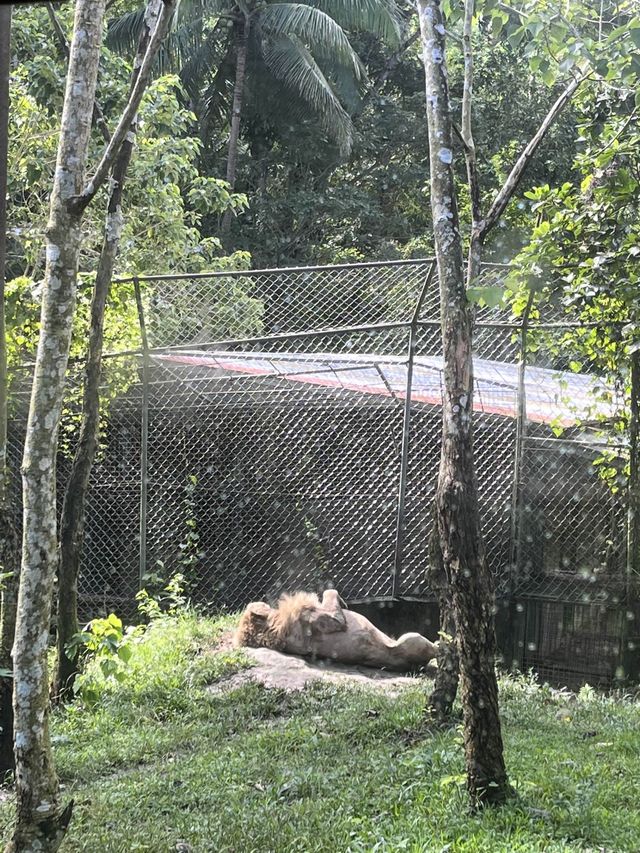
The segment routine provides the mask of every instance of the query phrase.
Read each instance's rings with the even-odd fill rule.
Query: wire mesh
[[[410,318],[432,261],[420,260],[256,271],[230,271],[207,275],[148,278],[143,281],[150,345],[162,347],[220,341],[226,339],[271,336],[338,328],[368,326],[383,322],[406,321]],[[437,282],[426,297],[425,307],[430,316],[437,316],[439,298]],[[323,342],[312,337],[305,342],[317,349]]]
[[[625,581],[626,553],[626,502],[623,494],[614,491],[599,476],[595,462],[602,453],[596,448],[567,440],[532,437],[525,441],[520,499],[520,561],[519,588],[537,596],[569,601],[619,601]]]
[[[551,683],[576,688],[586,682],[597,687],[607,687],[617,680],[623,680],[624,671],[621,664],[624,654],[623,647],[627,615],[625,610],[597,604],[582,604],[560,601],[530,600],[527,606],[523,663],[525,669],[534,669],[539,677]]]
[[[201,595],[208,601],[235,607],[253,596],[274,597],[286,588],[336,586],[349,598],[391,594],[390,565],[393,559],[398,481],[398,451],[403,411],[391,393],[381,397],[357,386],[351,374],[377,374],[375,357],[360,358],[352,369],[329,357],[308,361],[265,354],[259,359],[247,358],[249,374],[237,373],[237,360],[228,364],[231,353],[223,353],[213,370],[207,366],[207,357],[192,357],[206,364],[157,359],[150,399],[149,502],[148,559],[173,570],[181,564],[187,512],[193,512],[198,534],[198,561],[194,569]],[[184,498],[187,478],[194,478],[193,502],[186,508]],[[379,333],[377,349],[383,351],[392,346],[388,333]],[[176,451],[167,455],[168,442]]]
[[[428,278],[432,260],[152,277],[140,281],[150,352],[147,363],[139,351],[105,358],[101,442],[91,478],[79,592],[85,615],[108,609],[131,610],[139,584],[181,572],[187,577],[192,598],[205,605],[237,609],[253,598],[275,599],[284,590],[336,586],[348,601],[433,597],[424,577],[440,451],[442,368],[437,277]],[[526,353],[521,353],[521,323],[503,309],[478,308],[474,334],[474,443],[482,522],[487,554],[499,595],[583,607],[623,605],[627,587],[625,447],[605,448],[592,422],[611,414],[613,397],[597,391],[597,364],[584,365],[584,376],[568,372],[570,341],[557,316],[539,318]],[[58,464],[60,502],[77,435],[82,372],[72,369]],[[14,470],[18,472],[29,391],[29,370],[15,380],[10,452]],[[553,634],[557,611],[534,604],[527,630]],[[115,283],[111,309],[131,305],[132,281]],[[523,649],[524,664],[553,658],[554,650],[536,639],[536,656]],[[618,467],[617,491],[594,464],[606,451],[608,470]],[[488,268],[484,284],[500,282],[501,267]],[[419,317],[413,314],[425,286]],[[134,351],[140,337],[128,334]]]

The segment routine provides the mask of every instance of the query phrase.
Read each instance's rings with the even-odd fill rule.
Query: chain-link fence
[[[276,597],[283,590],[335,585],[350,602],[431,598],[425,579],[433,499],[440,454],[442,365],[437,274],[431,259],[325,267],[148,277],[114,284],[117,304],[137,289],[145,333],[139,350],[105,358],[103,428],[100,454],[92,473],[80,594],[84,610],[131,608],[136,590],[154,575],[164,579],[181,570],[200,604],[237,609],[251,599]],[[607,465],[624,466],[628,447],[608,445],[593,425],[612,403],[595,403],[593,374],[571,372],[551,346],[530,345],[522,322],[501,309],[478,308],[475,331],[475,448],[484,536],[499,595],[515,602],[514,655],[524,666],[574,656],[581,637],[598,635],[607,648],[623,642],[619,621],[629,584],[625,488],[613,489],[594,463],[607,454]],[[577,610],[596,605],[615,609],[615,617],[588,622]],[[549,334],[561,334],[564,325],[555,318],[548,325]],[[489,281],[501,278],[501,267],[487,268]]]

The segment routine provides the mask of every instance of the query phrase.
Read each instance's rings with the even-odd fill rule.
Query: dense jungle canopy
[[[395,20],[389,3],[364,3],[362,16],[345,14],[346,3],[262,4],[248,39],[248,60],[240,118],[235,188],[242,196],[230,199],[221,180],[226,179],[239,26],[233,3],[184,3],[157,68],[158,75],[143,104],[141,131],[125,199],[127,224],[117,271],[158,272],[212,267],[224,253],[218,243],[223,211],[231,200],[237,212],[225,242],[227,251],[249,252],[254,268],[426,255],[432,252],[423,72],[413,4],[399,2]],[[23,275],[37,279],[43,269],[42,236],[55,157],[67,57],[45,7],[20,7],[14,14],[9,210],[10,234],[8,280]],[[522,36],[505,38],[507,26],[521,24],[515,13],[503,12],[500,18],[487,17],[475,49],[474,131],[483,193],[493,192],[555,98],[559,83],[531,33],[539,32],[544,4],[539,4]],[[548,135],[491,243],[491,256],[508,262],[527,240],[535,215],[523,193],[535,186],[579,186],[583,170],[592,170],[589,130],[606,135],[628,103],[620,80],[614,80],[595,97],[587,91],[562,115]],[[102,56],[97,97],[108,124],[118,115],[125,100],[129,70],[140,15],[134,3],[117,2],[110,5],[107,44]],[[460,45],[452,40],[449,59],[453,103],[458,108],[462,92],[463,67]],[[82,269],[90,272],[99,248],[99,205],[87,227]],[[303,8],[325,9],[336,25],[328,29],[302,17]],[[72,9],[62,4],[57,12],[64,33],[70,33]],[[631,121],[616,145],[623,145],[637,130]],[[465,181],[464,160],[459,156],[460,181]],[[97,151],[104,142],[96,129],[94,143]],[[274,55],[275,47],[291,54]]]

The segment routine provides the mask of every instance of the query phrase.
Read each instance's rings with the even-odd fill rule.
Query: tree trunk
[[[447,725],[451,719],[452,709],[457,693],[459,677],[459,662],[456,644],[455,616],[449,593],[449,583],[447,579],[441,550],[436,507],[434,502],[433,525],[430,541],[430,565],[427,574],[427,581],[431,589],[436,593],[439,607],[440,635],[436,674],[433,688],[427,703],[427,713],[430,719],[439,726]]]
[[[0,669],[7,671],[12,671],[11,652],[14,638],[18,587],[18,563],[16,533],[9,497],[10,477],[8,466],[7,432],[8,410],[8,386],[4,294],[6,275],[7,192],[8,126],[9,102],[10,40],[12,6],[0,6],[0,570],[5,576],[2,585],[2,614],[0,626]],[[0,676],[0,784],[4,779],[6,773],[14,769],[13,737],[12,678]]]
[[[57,701],[73,697],[73,686],[78,670],[78,656],[70,657],[66,650],[67,645],[79,629],[77,606],[77,584],[83,545],[86,503],[90,475],[98,445],[100,404],[99,388],[101,373],[105,308],[122,231],[123,219],[121,208],[123,189],[134,146],[138,122],[134,119],[112,170],[110,185],[111,189],[108,205],[103,242],[92,296],[89,338],[83,388],[83,414],[78,442],[71,471],[66,486],[61,517],[58,572],[57,664],[53,682],[52,695]],[[130,94],[132,93],[152,34],[160,15],[163,0],[150,0],[139,39],[132,75]]]
[[[46,238],[46,261],[41,310],[41,328],[35,367],[23,462],[23,531],[22,566],[14,650],[14,697],[17,817],[13,838],[7,851],[57,850],[65,833],[71,811],[60,812],[58,783],[53,765],[48,727],[47,654],[52,593],[56,566],[56,448],[75,303],[81,214],[70,212],[68,202],[82,191],[87,158],[102,33],[105,0],[77,0],[57,159]]]
[[[472,422],[473,408],[472,326],[470,308],[466,295],[463,257],[452,163],[453,159],[452,128],[445,57],[445,30],[439,0],[417,0],[423,50],[429,137],[431,200],[436,253],[440,284],[443,355],[443,435],[436,503],[443,562],[450,587],[455,615],[464,723],[464,740],[468,790],[474,804],[504,801],[510,793],[503,755],[495,666],[494,595],[481,534],[476,476],[474,467]]]
[[[17,819],[13,838],[6,851],[55,851],[59,848],[70,817],[70,807],[60,812],[58,801],[58,784],[53,765],[48,730],[47,650],[53,581],[57,564],[56,531],[56,485],[55,470],[57,439],[71,337],[83,213],[108,176],[130,129],[151,74],[157,52],[176,8],[176,0],[162,0],[161,15],[155,27],[128,102],[91,180],[83,187],[95,94],[105,0],[77,0],[55,175],[50,204],[40,330],[23,460],[23,552],[14,649],[14,742],[16,762]]]
[[[238,25],[236,41],[236,71],[235,75],[231,121],[228,148],[226,180],[232,193],[235,188],[237,167],[237,161],[246,73],[246,68],[248,48],[249,19],[242,13]],[[232,210],[228,208],[224,214],[221,227],[221,232],[224,242],[228,241],[231,225]]]

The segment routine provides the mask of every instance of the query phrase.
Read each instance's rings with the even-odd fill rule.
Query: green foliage
[[[192,582],[196,580],[196,572],[201,556],[199,544],[200,537],[198,532],[195,514],[195,495],[197,488],[197,479],[195,475],[188,475],[185,489],[185,496],[182,502],[184,512],[185,536],[179,546],[181,553],[179,560],[182,572],[181,576]]]
[[[246,30],[248,42],[247,87],[254,92],[254,106],[265,116],[287,123],[308,114],[346,155],[352,144],[352,124],[344,104],[357,102],[365,76],[364,69],[343,28],[370,30],[392,44],[399,41],[399,24],[394,2],[386,0],[316,0],[307,3],[253,2],[226,3],[221,0],[207,0],[196,9],[181,5],[172,45],[175,49],[166,56],[178,68],[194,102],[199,104],[203,122],[210,127],[215,120],[229,115],[228,93],[235,81],[235,44],[242,30]],[[111,22],[108,42],[121,50],[130,48],[142,21],[137,10]]]
[[[114,682],[121,686],[127,680],[129,665],[150,624],[161,624],[165,630],[170,630],[171,621],[187,618],[190,611],[185,591],[185,577],[177,572],[155,596],[143,588],[137,595],[138,611],[145,619],[147,624],[124,627],[121,619],[114,614],[104,618],[97,618],[88,623],[83,630],[75,635],[66,647],[67,654],[73,658],[80,654],[82,658],[82,671],[75,681],[74,692],[87,707],[93,707],[100,701],[103,694]]]
[[[106,618],[97,618],[88,623],[82,631],[75,635],[67,645],[65,651],[72,659],[81,654],[85,665],[84,670],[77,678],[74,685],[74,691],[86,705],[91,706],[99,701],[101,684],[112,679],[119,683],[125,680],[125,669],[134,652],[134,642],[140,635],[141,629],[137,627],[130,627],[125,630],[121,620],[113,613]]]
[[[186,94],[178,78],[170,75],[157,78],[146,92],[140,110],[136,148],[124,194],[125,225],[116,273],[140,273],[212,268],[221,253],[219,240],[202,232],[204,220],[221,216],[230,207],[236,214],[246,206],[245,196],[229,193],[226,183],[199,170],[203,141],[196,135],[196,115],[186,107]],[[48,208],[48,198],[55,162],[66,60],[60,53],[45,8],[23,6],[13,12],[13,45],[16,63],[11,78],[11,91],[8,204],[9,234],[9,279],[21,276],[36,283],[44,270],[43,240]],[[109,125],[119,117],[128,90],[130,66],[105,48],[101,60],[101,78],[98,97]],[[95,269],[102,241],[105,188],[85,215],[82,271],[89,273]],[[94,129],[91,158],[96,162],[105,146],[101,135]],[[70,24],[68,10],[61,9],[63,24]]]
[[[498,286],[478,286],[467,289],[467,296],[470,301],[484,307],[495,308],[503,304],[505,299],[505,288]]]
[[[538,221],[531,232],[529,241],[515,259],[509,278],[512,292],[522,305],[525,291],[534,288],[539,311],[550,305],[555,312],[585,325],[555,338],[556,353],[563,353],[569,368],[577,367],[606,376],[614,386],[623,389],[628,385],[628,351],[640,337],[638,310],[639,278],[637,259],[639,241],[640,130],[633,100],[634,86],[622,79],[617,87],[607,86],[594,102],[591,92],[585,91],[579,103],[581,149],[576,161],[577,179],[558,186],[542,185],[525,194]]]
[[[263,329],[264,303],[255,294],[255,283],[251,278],[240,276],[218,276],[214,277],[157,283],[141,280],[150,345],[163,346],[180,343],[203,342],[260,334]],[[238,271],[249,267],[250,257],[247,253],[237,252],[228,258],[218,260],[210,265],[208,269]]]
[[[168,616],[179,616],[188,609],[188,599],[185,594],[186,586],[184,574],[176,573],[166,583],[158,576],[147,576],[147,580],[154,584],[160,583],[164,584],[157,594],[150,593],[145,587],[136,594],[138,610],[145,618],[151,621]]]
[[[238,221],[237,242],[252,253],[255,263],[268,266],[307,262],[340,262],[347,252],[365,259],[429,256],[433,253],[428,191],[428,149],[424,108],[424,82],[418,43],[413,44],[392,63],[387,48],[370,35],[356,34],[350,38],[367,68],[372,87],[354,117],[354,145],[348,162],[341,163],[337,154],[305,119],[283,127],[255,114],[252,99],[246,104],[251,116],[244,129],[246,152],[240,152],[240,182],[252,196],[250,210]],[[488,199],[498,188],[555,98],[539,76],[528,68],[521,49],[511,49],[507,43],[492,43],[478,36],[475,61],[474,133],[478,150],[481,190]],[[552,129],[526,175],[530,181],[562,181],[573,175],[572,164],[575,153],[575,118],[569,109]],[[487,247],[487,258],[507,262],[526,239],[531,210],[518,195],[493,234]],[[462,56],[454,39],[448,43],[453,106],[457,113],[462,93]],[[464,159],[456,149],[457,178],[461,188],[466,182]],[[461,192],[463,227],[467,230],[471,215],[465,192]]]
[[[256,266],[431,255],[424,87],[418,43],[394,52],[416,25],[412,4],[378,0],[317,0],[301,4],[245,4],[253,25],[243,116],[237,185],[246,191],[249,209],[243,196],[230,196],[217,176],[224,174],[239,5],[208,0],[201,4],[181,4],[179,22],[158,67],[181,75],[160,77],[145,98],[138,143],[125,200],[126,220],[119,271],[135,273],[209,269],[219,266],[218,232],[222,211],[231,204],[239,219],[233,225],[235,245],[250,254]],[[554,65],[549,53],[558,49],[560,15],[551,5],[524,1],[505,7],[493,2],[478,3],[478,34],[476,40],[474,126],[483,194],[492,194],[557,94],[545,84],[538,60]],[[12,155],[11,221],[15,223],[13,276],[26,272],[35,281],[41,268],[41,238],[53,159],[64,64],[57,54],[44,8],[16,11],[19,105],[14,114],[22,129],[11,134],[26,150]],[[572,177],[575,120],[569,110],[552,131],[528,173],[529,183],[558,185]],[[491,239],[487,255],[506,262],[525,240],[531,210],[517,197]],[[99,97],[110,120],[125,100],[127,64],[105,49]],[[230,299],[219,310],[228,314],[238,304],[238,326],[259,333],[260,321],[252,296],[238,280],[239,292],[225,286]],[[130,53],[142,18],[138,9],[109,23],[110,43]],[[88,217],[84,270],[95,264],[102,224],[98,206]],[[457,112],[461,93],[462,65],[459,47],[452,38],[449,46],[452,96]],[[582,3],[571,17],[562,49],[571,48],[569,26],[581,28]],[[461,2],[450,2],[450,26],[456,30]],[[339,148],[351,136],[351,155],[346,160]],[[456,151],[459,182],[465,181],[464,164]],[[293,88],[281,76],[299,70]],[[265,52],[283,67],[267,68]],[[619,53],[634,43],[625,37],[617,47]],[[519,39],[510,37],[524,25],[526,33]],[[211,339],[217,337],[215,323],[202,323],[212,329]],[[103,145],[96,134],[94,155]],[[469,212],[465,202],[462,221],[468,222]],[[188,318],[188,304],[178,312]],[[299,94],[308,85],[307,100]]]
[[[203,555],[200,549],[200,538],[196,517],[196,495],[198,483],[195,475],[188,475],[185,486],[185,493],[182,502],[184,527],[181,540],[178,546],[179,555],[176,562],[177,568],[167,579],[167,568],[161,560],[156,560],[156,571],[144,576],[145,587],[137,593],[138,610],[149,622],[164,615],[175,616],[181,615],[189,609],[188,590],[198,583],[198,566]]]
[[[246,208],[246,196],[230,193],[225,182],[199,171],[203,142],[194,134],[195,114],[185,107],[185,92],[176,76],[164,76],[154,81],[146,93],[140,109],[137,144],[123,198],[124,227],[115,274],[247,267],[250,261],[246,252],[222,258],[219,239],[205,232],[205,222],[219,217],[230,208],[235,214]],[[34,357],[39,329],[40,280],[44,269],[43,245],[50,187],[55,163],[60,105],[64,83],[65,58],[59,54],[46,9],[21,7],[14,11],[15,72],[11,79],[8,215],[10,223],[6,309],[12,407],[27,407],[27,392],[18,397],[15,392],[29,390],[29,373],[16,368]],[[91,291],[102,242],[106,187],[85,215],[83,251],[71,350],[71,373],[61,432],[60,452],[71,454],[80,417],[81,375],[72,371],[83,361],[88,334]],[[105,351],[131,350],[140,347],[140,334],[133,286],[130,282],[112,285],[106,312],[104,344]],[[117,119],[126,97],[130,69],[125,61],[104,50],[99,98],[109,124]],[[212,305],[207,319],[212,332],[229,321],[231,312],[236,311],[238,333],[258,328],[261,307],[248,298],[240,281],[225,305]],[[106,415],[113,399],[125,393],[138,374],[134,359],[109,363],[102,392],[102,417]],[[92,161],[98,160],[105,143],[95,130],[92,142]],[[69,15],[62,10],[63,25],[70,25]]]

